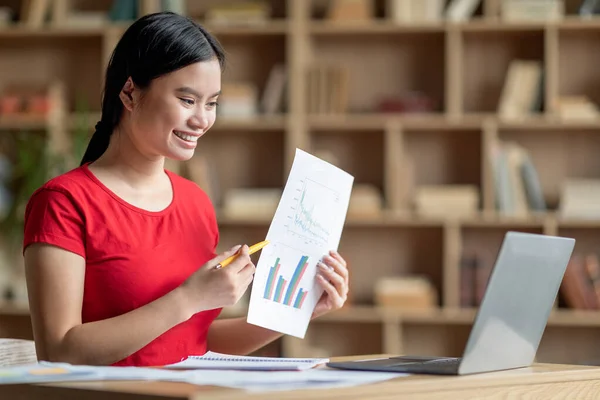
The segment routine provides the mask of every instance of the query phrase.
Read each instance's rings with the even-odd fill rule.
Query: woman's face
[[[217,99],[221,89],[221,68],[217,59],[196,63],[155,79],[144,92],[137,91],[129,81],[125,86],[121,97],[127,109],[131,110],[130,127],[131,139],[138,150],[148,158],[162,156],[176,160],[188,160],[193,156],[198,140],[214,124],[216,117]],[[130,107],[125,103],[130,99]],[[129,96],[126,91],[132,88]]]

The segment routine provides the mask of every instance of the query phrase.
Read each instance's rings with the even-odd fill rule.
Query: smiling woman
[[[130,26],[114,49],[106,74],[101,117],[79,167],[48,181],[31,196],[25,212],[24,255],[31,316],[37,353],[40,359],[78,364],[149,366],[174,363],[189,355],[202,355],[208,350],[238,354],[250,353],[278,337],[279,333],[247,324],[244,318],[214,321],[223,307],[235,304],[249,287],[255,270],[246,245],[238,245],[221,254],[215,254],[219,236],[214,209],[207,195],[194,183],[164,169],[165,158],[187,160],[193,156],[199,139],[214,125],[224,63],[224,53],[217,40],[191,19],[169,12],[162,12],[142,17]],[[323,268],[325,295],[315,310],[317,316],[341,306],[345,300],[348,278],[344,260],[336,253],[324,259],[331,268]],[[214,268],[237,251],[240,255],[225,269]]]
[[[198,137],[209,129],[215,121],[217,101],[221,84],[221,74],[225,61],[224,52],[217,40],[192,20],[172,13],[165,12],[146,16],[137,21],[125,33],[115,48],[106,72],[104,95],[102,107],[102,116],[82,161],[82,165],[97,160],[114,143],[111,138],[115,132],[120,142],[130,140],[137,146],[141,146],[147,157],[158,157],[163,156],[179,160],[189,159],[194,152],[182,152],[174,140],[175,132],[181,131],[190,136]]]

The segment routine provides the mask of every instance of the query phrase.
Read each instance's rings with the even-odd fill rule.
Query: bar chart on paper
[[[269,259],[271,265],[269,269],[263,293],[263,299],[276,303],[282,306],[289,307],[300,310],[301,309],[310,290],[306,287],[308,282],[312,286],[311,280],[304,278],[309,267],[309,256],[305,255],[300,251],[280,243],[276,243],[271,250]],[[315,270],[313,264],[311,269]]]
[[[299,309],[301,309],[308,292],[305,288],[299,287],[299,283],[303,276],[308,266],[308,256],[301,256],[293,273],[291,279],[285,279],[283,275],[279,274],[281,267],[281,257],[277,257],[270,269],[265,288],[263,297],[268,300]]]

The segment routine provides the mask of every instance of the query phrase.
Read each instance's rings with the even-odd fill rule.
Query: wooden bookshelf
[[[351,301],[344,309],[312,322],[305,340],[285,337],[282,341],[283,356],[339,355],[385,353],[461,355],[475,311],[471,308],[460,308],[459,256],[474,250],[481,251],[489,264],[494,260],[504,233],[511,230],[571,236],[577,238],[576,252],[596,252],[600,238],[600,220],[566,220],[557,213],[560,185],[568,178],[600,178],[600,125],[598,120],[561,120],[555,106],[560,95],[585,95],[600,104],[600,80],[595,61],[599,57],[600,19],[585,19],[577,17],[578,1],[566,0],[566,16],[558,21],[505,23],[498,17],[499,0],[485,0],[470,21],[396,24],[385,15],[385,1],[378,1],[375,21],[337,24],[322,18],[323,0],[270,0],[275,9],[273,22],[255,26],[229,27],[206,25],[222,42],[231,59],[223,82],[247,80],[262,88],[274,63],[285,63],[287,76],[286,108],[282,114],[240,119],[220,118],[199,147],[198,153],[209,155],[222,191],[233,188],[275,188],[283,186],[296,147],[312,152],[326,149],[338,157],[341,167],[354,175],[357,184],[372,184],[382,192],[385,208],[377,217],[348,216],[340,247],[351,268]],[[12,81],[57,78],[67,82],[67,125],[73,127],[80,118],[74,99],[83,97],[89,106],[87,120],[92,128],[98,119],[104,66],[126,22],[97,28],[69,28],[57,26],[34,28],[12,26],[0,28],[0,71],[0,88]],[[492,138],[511,140],[526,148],[536,166],[549,210],[520,217],[502,216],[495,211],[493,178],[488,165],[488,148]],[[567,309],[558,298],[538,354],[538,362],[595,363],[600,361],[597,336],[600,332],[600,312]],[[413,184],[469,184],[477,186],[481,199],[478,212],[470,217],[438,218],[418,216],[402,198],[404,172],[396,161],[407,154],[415,161]],[[517,58],[541,61],[545,71],[543,111],[520,120],[501,119],[497,112],[509,63]],[[380,277],[409,273],[422,274],[432,280],[440,299],[436,310],[411,312],[382,309],[373,304],[373,283]],[[350,70],[347,113],[311,114],[307,71],[313,62],[335,63]],[[254,243],[265,236],[271,218],[257,216],[238,219],[219,217],[222,250],[234,243]],[[375,107],[382,97],[399,95],[408,91],[420,91],[436,100],[433,110],[422,114],[384,113]],[[0,118],[0,131],[11,132],[17,129],[46,130],[46,120]],[[199,2],[187,1],[190,10],[203,7]]]

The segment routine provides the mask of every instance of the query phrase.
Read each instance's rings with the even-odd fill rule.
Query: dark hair
[[[114,49],[106,71],[102,103],[102,113],[100,121],[96,124],[94,133],[91,138],[80,165],[95,161],[108,149],[111,134],[121,118],[123,107],[119,95],[129,76],[136,86],[143,89],[147,87],[153,79],[197,62],[206,61],[217,58],[223,70],[225,61],[225,54],[217,39],[208,33],[201,25],[189,18],[172,12],[160,12],[143,16],[132,24],[125,32]]]

